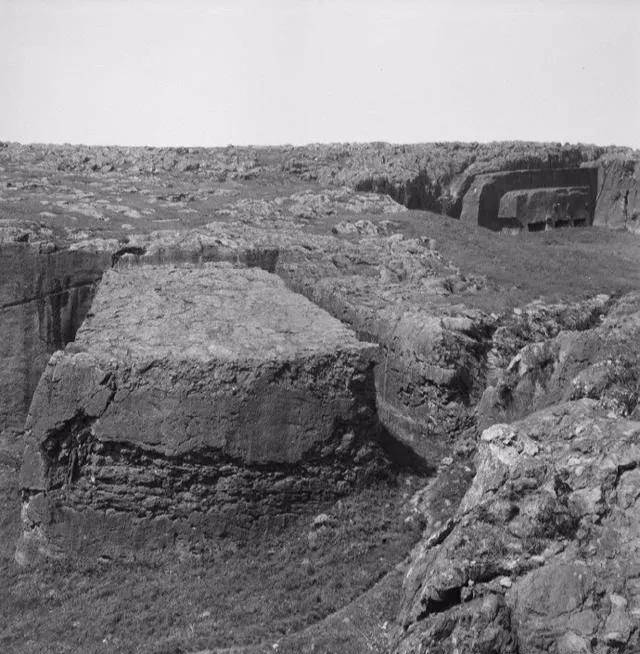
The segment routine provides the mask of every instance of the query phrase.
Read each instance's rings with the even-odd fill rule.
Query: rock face
[[[604,148],[552,143],[510,142],[480,144],[452,142],[408,145],[394,145],[382,143],[317,145],[291,149],[287,154],[283,168],[287,173],[325,184],[346,184],[360,191],[372,191],[387,194],[408,208],[430,210],[458,218],[462,207],[462,199],[476,176],[491,172],[503,171],[572,168],[594,160],[606,153],[625,157],[630,151],[622,148]]]
[[[640,355],[635,344],[640,342],[640,294],[629,294],[609,309],[606,302],[601,302],[602,310],[608,312],[593,328],[582,331],[560,331],[554,338],[542,339],[524,346],[513,358],[504,371],[485,391],[478,407],[480,425],[520,418],[532,411],[559,402],[587,397],[598,399],[604,408],[622,416],[637,415],[640,398]]]
[[[442,316],[436,316],[429,305],[449,293],[483,288],[483,278],[466,277],[438,254],[430,240],[408,239],[399,234],[386,236],[387,221],[367,222],[375,236],[358,234],[357,244],[330,236],[304,233],[298,229],[261,228],[241,223],[211,223],[197,229],[131,234],[124,244],[120,238],[92,238],[71,243],[67,250],[39,256],[37,262],[59,259],[80,262],[74,277],[57,268],[47,272],[49,285],[71,283],[84,277],[82,262],[92,262],[90,282],[81,302],[66,301],[65,324],[72,323],[72,328],[58,329],[59,337],[43,348],[42,358],[36,358],[22,345],[45,327],[38,320],[46,314],[32,316],[30,323],[17,325],[12,353],[31,363],[31,385],[19,395],[21,411],[14,424],[19,429],[38,379],[52,350],[63,347],[72,339],[90,304],[96,284],[104,268],[124,268],[147,264],[195,263],[229,261],[277,273],[293,291],[299,292],[362,335],[365,340],[382,344],[382,354],[375,368],[378,409],[386,428],[425,458],[441,456],[453,434],[469,426],[469,407],[479,398],[484,386],[480,372],[491,321],[480,312],[461,308],[445,310]],[[15,384],[7,384],[6,396],[16,395]],[[73,292],[84,292],[84,285]]]
[[[398,652],[447,651],[458,642],[477,643],[470,651],[530,654],[546,652],[593,652],[636,651],[640,646],[640,503],[640,423],[605,417],[594,400],[580,400],[541,411],[513,425],[495,425],[483,433],[476,460],[477,475],[448,531],[436,544],[423,546],[415,559],[406,581],[407,599],[403,615],[407,631]]]
[[[530,231],[539,231],[548,227],[579,226],[587,225],[590,218],[590,189],[586,187],[559,187],[553,188],[513,191],[505,193],[500,200],[498,219],[504,222],[506,227],[518,226],[526,228]]]
[[[0,323],[3,335],[0,347],[0,434],[11,440],[11,434],[22,429],[33,392],[52,352],[62,347],[72,339],[91,303],[96,284],[111,256],[84,252],[43,252],[40,244],[18,243],[0,243],[0,272],[2,279],[0,286]]]
[[[588,197],[583,208],[588,211],[588,217],[584,218],[587,224],[591,224],[595,207],[597,183],[597,170],[593,168],[583,168],[563,168],[528,170],[518,170],[477,175],[464,197],[460,219],[466,222],[497,230],[507,227],[518,227],[522,224],[508,224],[500,215],[501,202],[504,195],[512,191],[565,187],[587,187]],[[504,205],[512,203],[509,197]],[[532,197],[525,204],[531,204]]]
[[[493,325],[491,319],[482,312],[459,306],[442,308],[438,313],[432,308],[438,300],[455,289],[472,292],[483,287],[484,279],[463,276],[425,242],[396,235],[388,238],[365,238],[350,246],[327,240],[312,247],[292,249],[279,257],[275,270],[290,286],[350,326],[364,339],[380,344],[380,357],[375,369],[377,406],[381,421],[392,434],[429,462],[444,456],[456,436],[472,426],[472,408],[484,390],[484,361]]]
[[[52,357],[34,396],[27,423],[27,444],[22,470],[24,535],[17,554],[22,561],[37,553],[60,555],[75,552],[112,556],[130,554],[134,545],[152,550],[164,547],[198,548],[208,537],[236,528],[251,528],[286,515],[298,504],[339,496],[368,476],[380,473],[384,468],[377,439],[373,377],[375,346],[357,341],[350,330],[300,296],[288,291],[277,277],[259,270],[207,265],[203,267],[144,267],[107,272],[88,318],[72,344]]]
[[[505,373],[518,381],[512,386],[515,411],[492,416],[490,420],[513,419],[541,406],[545,407],[511,424],[496,422],[482,433],[476,456],[476,476],[452,521],[426,535],[414,555],[404,586],[403,628],[397,640],[397,653],[469,651],[497,654],[608,654],[640,651],[640,424],[637,420],[638,389],[637,354],[629,352],[630,343],[638,343],[638,296],[631,294],[614,303],[600,302],[607,316],[582,331],[561,331],[552,339],[524,346]],[[524,361],[527,354],[542,348],[552,355]]]
[[[605,159],[598,164],[598,187],[597,202],[594,219],[594,225],[615,228],[625,228],[635,232],[640,231],[640,161],[636,158],[628,158],[624,159]]]
[[[350,327],[365,340],[381,344],[380,353],[375,368],[377,406],[381,421],[391,434],[426,459],[442,457],[457,433],[471,426],[471,409],[484,390],[483,367],[493,321],[483,313],[460,306],[442,309],[438,316],[432,305],[452,292],[476,292],[484,286],[484,278],[461,275],[458,269],[440,256],[428,239],[403,238],[402,234],[362,236],[355,242],[288,229],[265,229],[237,223],[210,223],[197,230],[185,232],[164,231],[146,235],[131,235],[127,249],[132,251],[119,256],[117,266],[176,261],[235,261],[262,268],[281,277],[289,288],[301,294]],[[96,246],[116,252],[120,245],[115,239],[111,242],[78,242],[72,247],[91,249]]]

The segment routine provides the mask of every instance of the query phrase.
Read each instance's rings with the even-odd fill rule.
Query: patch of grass
[[[47,562],[36,568],[20,569],[12,560],[14,541],[8,543],[4,532],[0,571],[3,581],[0,591],[0,651],[18,654],[78,652],[88,653],[111,652],[151,654],[191,651],[209,647],[256,643],[294,633],[338,610],[367,590],[405,557],[420,535],[419,525],[405,521],[404,501],[421,484],[418,478],[406,477],[396,486],[383,485],[361,491],[326,508],[327,520],[321,525],[313,526],[313,515],[305,515],[281,533],[254,537],[245,541],[221,540],[216,551],[207,557],[166,560],[157,565],[137,563]],[[14,528],[9,530],[12,538],[17,534],[17,498],[15,492],[10,501],[4,495],[3,513],[11,512]]]
[[[457,220],[428,212],[412,211],[394,215],[393,220],[399,223],[399,231],[410,237],[426,237],[435,239],[438,252],[459,267],[463,274],[486,276],[489,287],[477,293],[446,297],[446,303],[459,302],[488,311],[503,311],[539,298],[551,302],[590,297],[602,293],[615,295],[635,290],[640,287],[640,237],[631,233],[600,228],[569,228],[537,233],[524,233],[514,236],[507,236],[478,227],[466,225]]]

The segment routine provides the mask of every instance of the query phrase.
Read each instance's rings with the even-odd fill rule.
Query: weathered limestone
[[[559,314],[554,307],[529,307],[494,333],[494,347],[488,360],[505,360],[524,335],[528,340],[495,383],[487,389],[478,408],[480,422],[490,426],[482,433],[476,456],[476,476],[452,521],[438,529],[432,528],[415,551],[405,582],[404,629],[398,638],[397,654],[419,651],[447,652],[458,646],[483,654],[540,654],[551,652],[574,654],[609,654],[616,651],[636,651],[640,646],[639,538],[640,534],[640,446],[638,354],[634,348],[640,329],[640,296],[634,292],[615,301],[603,296]],[[509,425],[501,422],[521,418]]]
[[[90,313],[75,341],[52,357],[33,398],[27,422],[27,444],[22,470],[24,535],[16,556],[24,561],[36,552],[58,556],[71,552],[111,555],[130,554],[135,543],[149,550],[177,546],[197,549],[212,536],[230,529],[251,528],[286,515],[300,505],[340,495],[367,476],[381,471],[382,460],[376,438],[373,368],[376,346],[357,341],[352,331],[302,297],[287,290],[279,278],[258,269],[235,268],[226,264],[195,267],[138,267],[106,273]]]
[[[110,254],[62,251],[43,252],[39,243],[0,243],[0,325],[2,332],[0,343],[0,435],[10,440],[12,433],[22,429],[33,392],[52,352],[62,347],[72,339],[90,305],[95,289],[95,285],[110,260]]]
[[[594,225],[621,229],[625,228],[631,231],[640,232],[640,161],[631,158],[605,159],[598,163],[598,182],[597,201],[594,218]]]
[[[450,292],[482,288],[484,279],[463,276],[425,242],[406,238],[398,237],[361,239],[355,247],[344,244],[336,251],[308,248],[290,251],[279,258],[276,271],[289,285],[350,326],[363,338],[380,344],[379,362],[374,369],[378,412],[382,423],[391,434],[429,463],[449,454],[453,440],[473,425],[472,410],[484,387],[484,357],[490,346],[492,319],[482,312],[459,307],[434,309],[435,301]]]
[[[595,206],[597,182],[597,170],[593,168],[556,168],[506,171],[477,175],[464,197],[460,219],[465,222],[497,230],[507,227],[518,227],[520,223],[508,224],[499,216],[501,199],[507,193],[512,191],[564,187],[588,187],[588,215],[587,224],[591,223]]]
[[[543,230],[547,227],[578,226],[588,225],[591,213],[589,187],[581,187],[562,187],[512,191],[505,193],[500,200],[498,219],[505,222],[510,227],[516,222],[530,231]]]
[[[483,426],[524,417],[528,413],[558,402],[583,398],[597,398],[606,409],[620,415],[640,417],[640,354],[636,345],[640,340],[640,294],[632,293],[615,302],[592,328],[581,331],[561,331],[552,338],[541,339],[526,345],[514,356],[500,375],[490,381],[477,408],[479,424]]]
[[[497,424],[483,432],[476,458],[476,476],[451,523],[424,541],[416,550],[405,584],[404,627],[396,652],[451,652],[456,647],[481,654],[541,654],[551,652],[567,654],[604,654],[639,651],[640,642],[640,423],[607,415],[595,400],[584,399],[548,408],[512,425]]]
[[[131,236],[128,246],[131,252],[122,254],[117,261],[119,266],[175,261],[181,257],[189,261],[226,260],[261,267],[280,276],[288,286],[348,325],[365,340],[380,344],[380,356],[375,369],[377,408],[382,423],[392,435],[429,462],[445,456],[457,434],[472,425],[472,407],[484,389],[483,358],[488,348],[492,319],[481,312],[458,308],[434,310],[431,304],[449,293],[481,289],[485,281],[481,278],[461,275],[458,269],[440,256],[428,240],[408,239],[400,235],[362,237],[355,243],[324,235],[311,234],[289,229],[265,229],[238,223],[211,223],[197,230],[183,232],[165,231]],[[120,247],[115,241],[110,243],[80,242],[74,245],[79,248]]]

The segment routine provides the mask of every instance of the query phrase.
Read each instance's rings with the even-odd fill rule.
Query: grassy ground
[[[404,235],[434,238],[439,254],[455,263],[463,273],[485,276],[489,283],[487,289],[473,295],[448,296],[447,302],[460,302],[490,311],[502,311],[540,298],[549,301],[590,297],[600,293],[617,294],[640,289],[640,237],[624,231],[617,231],[600,228],[567,228],[535,233],[524,232],[520,235],[508,236],[464,224],[456,220],[428,212],[411,211],[393,216]]]
[[[276,640],[321,620],[361,595],[403,560],[421,533],[418,523],[407,521],[401,506],[423,481],[414,477],[405,477],[396,485],[371,488],[326,508],[330,521],[320,528],[312,526],[313,515],[301,516],[298,522],[277,535],[254,538],[245,542],[222,540],[216,553],[205,558],[177,557],[157,565],[68,561],[45,564],[37,569],[19,568],[12,560],[18,528],[19,503],[15,486],[15,472],[2,465],[0,525],[0,651],[15,654],[83,652],[88,654],[101,652],[173,654],[201,649]]]

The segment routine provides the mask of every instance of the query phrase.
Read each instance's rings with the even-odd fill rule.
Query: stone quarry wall
[[[0,327],[2,334],[0,345],[0,433],[9,439],[12,433],[22,429],[34,390],[52,352],[63,347],[73,338],[91,304],[97,282],[111,259],[109,254],[71,251],[42,252],[37,244],[5,243],[0,245]]]
[[[624,228],[634,231],[640,231],[640,161],[629,159],[611,159],[598,162],[598,177],[597,198],[593,225],[619,229]]]
[[[598,180],[597,168],[580,168],[523,170],[477,175],[464,197],[460,219],[465,222],[496,230],[521,226],[520,222],[511,220],[503,221],[499,216],[501,199],[507,193],[519,190],[558,187],[585,187],[589,188],[588,212],[588,224],[592,223],[596,202]]]

